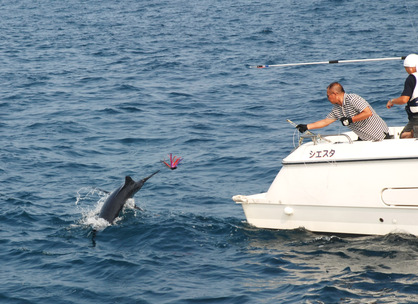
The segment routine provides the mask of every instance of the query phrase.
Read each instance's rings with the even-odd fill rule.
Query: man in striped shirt
[[[327,95],[328,99],[334,106],[332,110],[325,119],[307,125],[303,124],[300,124],[296,127],[302,134],[307,130],[322,128],[327,126],[339,119],[343,125],[349,128],[358,136],[360,140],[371,141],[380,141],[389,138],[389,131],[387,125],[374,110],[367,101],[358,95],[354,94],[346,94],[341,84],[337,82],[332,82],[327,89]]]

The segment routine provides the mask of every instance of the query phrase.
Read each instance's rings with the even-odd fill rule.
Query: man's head
[[[407,56],[404,61],[404,67],[407,73],[410,74],[417,72],[418,60],[418,55],[415,54],[411,54]]]
[[[345,91],[341,84],[337,82],[332,82],[327,88],[327,96],[329,101],[333,104],[337,104],[342,105],[343,103]]]

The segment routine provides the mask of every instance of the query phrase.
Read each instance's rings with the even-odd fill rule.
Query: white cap
[[[418,65],[418,55],[416,54],[411,54],[407,56],[404,61],[404,67],[417,67]]]

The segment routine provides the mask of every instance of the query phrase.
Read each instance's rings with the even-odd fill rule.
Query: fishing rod
[[[406,56],[404,56],[400,57],[379,58],[369,59],[365,59],[343,60],[333,60],[317,62],[297,63],[277,64],[269,65],[265,65],[249,66],[249,68],[259,68],[280,67],[296,66],[311,65],[327,64],[348,63],[369,62],[379,61],[396,60],[403,60],[407,57]]]

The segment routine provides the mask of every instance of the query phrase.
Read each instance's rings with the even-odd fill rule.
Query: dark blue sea
[[[232,195],[266,192],[281,167],[281,161],[294,147],[298,135],[286,119],[301,123],[308,123],[324,118],[331,108],[326,98],[326,86],[333,81],[340,81],[347,91],[363,96],[390,126],[402,126],[408,121],[402,105],[387,110],[385,102],[400,95],[406,75],[401,60],[259,69],[248,67],[254,65],[397,57],[418,51],[418,3],[413,0],[366,1],[360,0],[237,0],[141,0],[66,0],[18,0],[0,2],[0,262],[0,303],[359,303],[418,303],[418,237],[400,234],[354,237],[314,234],[303,229],[280,231],[257,229],[246,223],[242,208],[231,200]],[[138,180],[161,169],[133,198],[142,211],[134,209],[134,202],[129,202],[114,225],[107,226],[98,220],[98,213],[107,195],[123,183],[126,175]],[[171,153],[184,159],[178,168],[171,171],[161,163]],[[331,133],[346,131],[339,123],[320,131]]]

